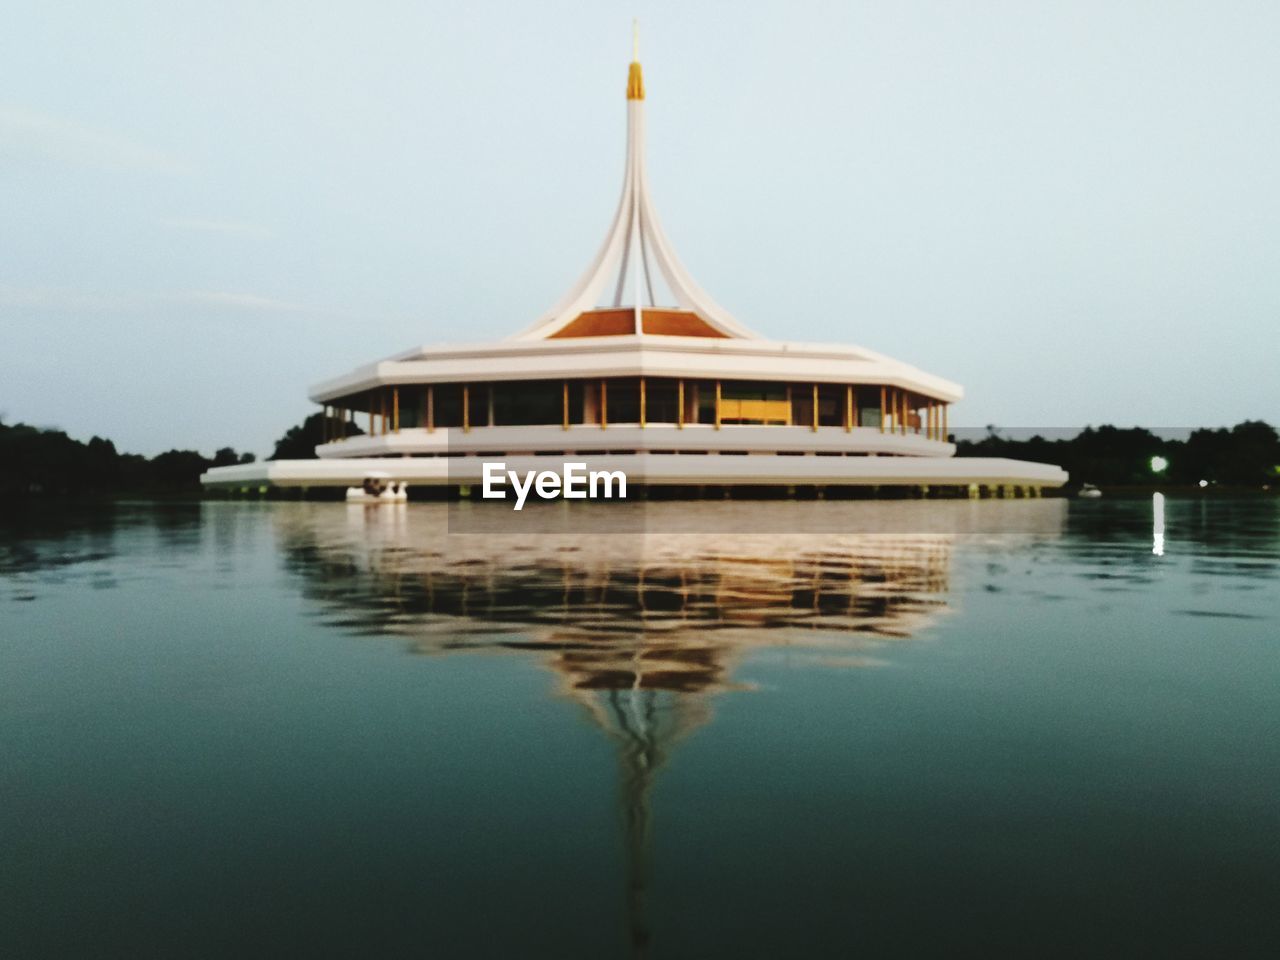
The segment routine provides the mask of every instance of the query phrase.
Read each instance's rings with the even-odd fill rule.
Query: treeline
[[[112,441],[94,436],[87,443],[71,438],[64,431],[43,429],[21,423],[11,425],[0,422],[0,496],[107,496],[130,495],[153,496],[190,495],[201,493],[200,475],[211,468],[253,462],[256,456],[224,447],[208,457],[197,451],[175,449],[150,457],[119,452]],[[311,459],[324,437],[323,415],[315,413],[277,439],[270,459]],[[362,433],[354,424],[346,424],[348,436]]]
[[[139,455],[118,452],[112,441],[95,436],[87,442],[75,440],[62,431],[42,429],[22,423],[10,425],[0,422],[0,496],[111,496],[124,494],[154,496],[192,494],[200,492],[199,475],[211,467],[252,462],[255,455],[223,447],[210,458],[192,450],[171,450],[150,458]]]
[[[1006,457],[1055,464],[1070,472],[1072,484],[1151,486],[1164,483],[1199,487],[1200,483],[1252,488],[1273,487],[1280,483],[1280,439],[1275,428],[1263,421],[1249,420],[1228,428],[1194,430],[1185,440],[1166,440],[1143,428],[1089,427],[1071,438],[1049,439],[1039,435],[1022,441],[1001,436],[997,429],[989,427],[986,436],[977,440],[957,439],[958,456]]]
[[[1280,487],[1280,437],[1274,427],[1262,421],[1245,421],[1230,428],[1194,430],[1185,440],[1167,440],[1143,428],[1091,427],[1070,438],[1051,439],[1039,436],[1021,440],[1005,437],[994,427],[979,439],[958,438],[957,455],[1003,457],[1060,465],[1070,473],[1072,484],[1090,483],[1103,486],[1197,485],[1201,483],[1244,488]],[[171,450],[152,457],[118,452],[113,442],[96,436],[83,443],[60,431],[0,422],[0,495],[133,495],[158,496],[200,493],[199,475],[212,467],[254,462],[254,455],[223,447],[210,458],[194,450]],[[319,412],[288,430],[276,443],[271,459],[312,459],[324,433]],[[348,423],[348,434],[361,433]]]

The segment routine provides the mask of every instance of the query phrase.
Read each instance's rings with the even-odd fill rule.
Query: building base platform
[[[302,488],[359,486],[368,475],[376,473],[413,487],[470,487],[482,484],[484,463],[504,463],[503,469],[518,472],[560,470],[566,462],[585,463],[587,470],[623,471],[629,486],[661,487],[706,486],[737,487],[843,486],[928,488],[933,486],[987,491],[1009,488],[1031,493],[1063,486],[1069,475],[1058,466],[1002,458],[732,454],[639,453],[606,456],[556,457],[529,455],[493,456],[340,458],[268,461],[214,468],[202,475],[201,482],[210,488],[249,489],[265,486]]]

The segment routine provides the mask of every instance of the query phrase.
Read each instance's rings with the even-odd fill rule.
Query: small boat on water
[[[361,487],[347,487],[346,500],[350,503],[378,503],[405,502],[407,498],[407,485],[403,482],[393,480],[389,474],[378,472],[367,473]]]
[[[1099,498],[1102,496],[1102,491],[1096,486],[1085,482],[1077,493],[1077,497],[1086,499]]]

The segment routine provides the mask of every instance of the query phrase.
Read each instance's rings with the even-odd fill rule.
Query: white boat
[[[389,474],[378,472],[369,472],[365,477],[360,487],[350,487],[346,489],[346,500],[350,503],[380,503],[403,502],[407,500],[407,485],[403,482],[393,480]]]
[[[1084,483],[1077,494],[1078,498],[1100,498],[1103,492],[1096,486],[1092,484]]]

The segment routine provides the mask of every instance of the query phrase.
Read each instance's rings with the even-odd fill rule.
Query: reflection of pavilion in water
[[[621,801],[627,847],[630,936],[639,953],[649,940],[644,913],[652,786],[674,745],[711,719],[711,697],[734,688],[732,668],[751,649],[780,647],[828,666],[872,665],[871,650],[914,636],[945,610],[953,539],[951,534],[751,534],[735,532],[572,536],[568,534],[449,534],[445,505],[417,504],[346,508],[306,507],[279,513],[283,553],[326,622],[361,634],[402,637],[421,653],[510,650],[532,652],[560,678],[560,686],[619,747]],[[706,529],[707,505],[669,504],[670,510],[698,509],[700,529]]]
[[[435,654],[465,650],[519,650],[536,652],[562,678],[566,691],[650,689],[696,694],[728,688],[730,667],[747,649],[785,647],[855,665],[861,652],[917,633],[945,609],[952,539],[950,535],[678,533],[574,536],[570,534],[448,534],[443,505],[349,507],[342,521],[319,514],[281,518],[285,557],[305,575],[307,595],[321,604],[321,616],[329,623],[361,634],[403,636],[417,652]]]

